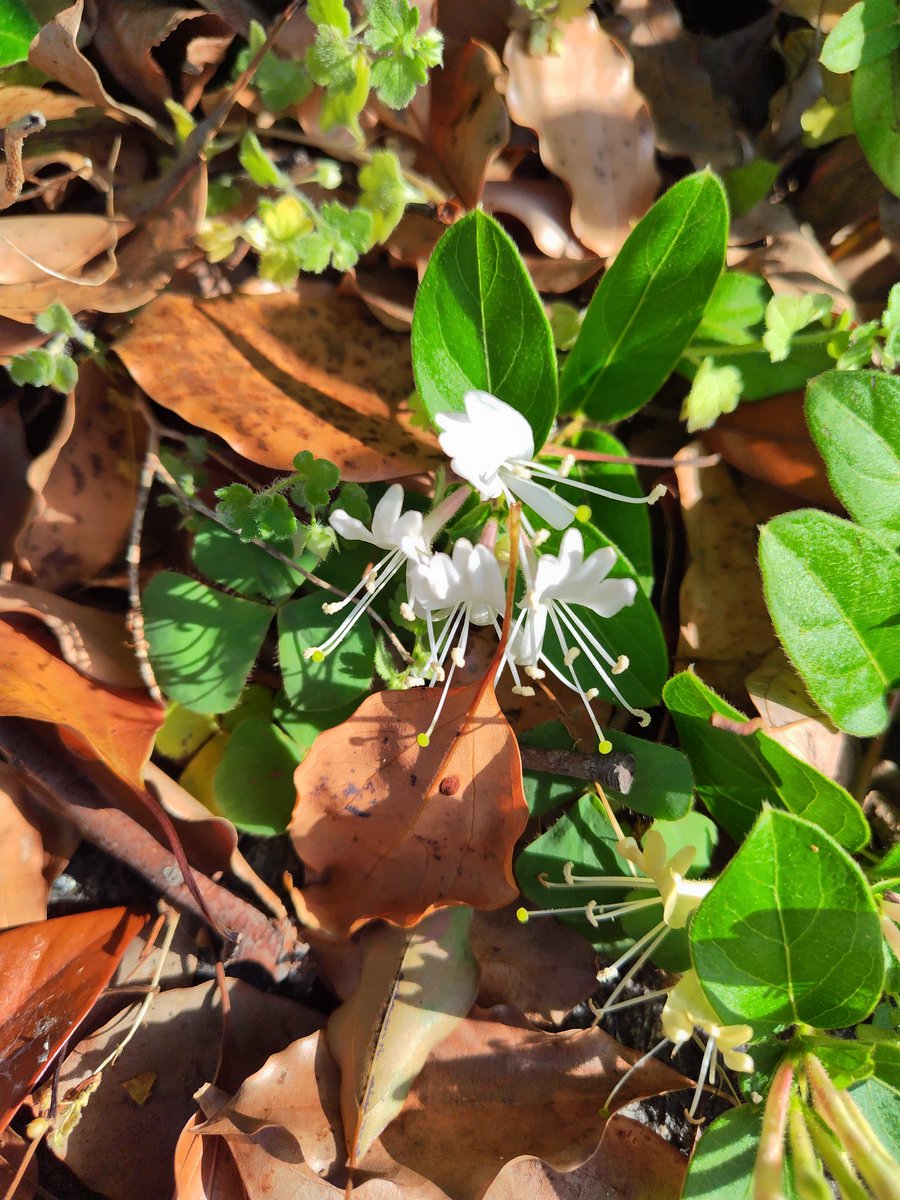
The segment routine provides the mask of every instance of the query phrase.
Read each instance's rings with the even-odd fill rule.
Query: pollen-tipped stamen
[[[395,560],[389,563],[384,573],[371,591],[367,591],[365,596],[357,601],[350,612],[324,642],[318,646],[307,648],[304,652],[304,658],[322,661],[316,657],[319,653],[324,658],[350,631],[379,593],[384,589],[406,560],[404,556],[397,551],[387,557]],[[358,594],[359,586],[355,590]]]
[[[628,496],[577,480],[571,479],[557,470],[532,460],[513,459],[509,460],[511,466],[521,468],[540,478],[557,483],[565,483],[569,486],[609,499],[626,503],[653,505],[666,493],[667,489],[663,484],[656,485],[647,496]]]
[[[599,1020],[603,1019],[607,1011],[616,1001],[628,983],[655,951],[668,933],[668,927],[664,922],[660,922],[639,939],[614,963],[597,974],[598,981],[609,982],[622,966],[642,950],[615,988],[600,1011]]]

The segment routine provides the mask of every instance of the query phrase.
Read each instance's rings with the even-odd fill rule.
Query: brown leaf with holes
[[[131,522],[146,434],[144,423],[129,408],[126,399],[111,387],[108,377],[93,363],[84,363],[79,373],[72,428],[38,491],[33,515],[17,540],[17,555],[30,581],[50,591],[90,581],[124,550]]]
[[[81,913],[22,926],[0,933],[0,978],[4,979],[0,1002],[0,1059],[5,1067],[0,1075],[0,1130],[5,1127],[38,1078],[46,1071],[82,1019],[86,1016],[109,981],[124,950],[145,922],[145,917],[120,907]]]
[[[688,1164],[687,1159],[670,1143],[645,1125],[628,1117],[617,1115],[609,1121],[599,1147],[589,1160],[573,1171],[559,1172],[536,1157],[521,1157],[504,1165],[483,1200],[584,1200],[679,1200]]]
[[[440,688],[382,692],[368,697],[350,719],[320,735],[294,775],[298,796],[289,832],[307,871],[303,897],[309,923],[342,937],[378,916],[408,927],[436,908],[459,903],[492,910],[512,901],[519,894],[512,873],[512,853],[528,817],[517,743],[487,676],[480,683],[450,690],[428,747],[420,748],[415,738],[428,727],[440,697]]]
[[[297,295],[238,296],[207,302],[166,293],[141,312],[132,330],[114,347],[131,374],[152,399],[194,425],[214,433],[251,461],[280,470],[290,469],[295,455],[305,448],[336,463],[347,480],[366,481],[397,478],[435,465],[438,456],[431,436],[411,426],[405,400],[413,386],[408,338],[387,331],[357,302],[321,285],[311,285],[298,300]]]
[[[88,679],[55,655],[44,642],[16,627],[7,620],[0,620],[0,672],[4,685],[0,706],[0,715],[29,718],[63,726],[75,733],[92,755],[98,758],[131,787],[142,791],[142,772],[151,752],[156,732],[163,720],[165,710],[141,691],[105,688]]]
[[[602,28],[592,11],[564,24],[558,55],[531,56],[523,33],[512,33],[503,55],[508,70],[507,105],[513,120],[536,131],[543,163],[566,183],[572,194],[571,224],[576,235],[587,248],[604,257],[613,254],[622,246],[634,223],[650,206],[660,185],[655,165],[654,131],[642,94],[635,88],[631,59]]]

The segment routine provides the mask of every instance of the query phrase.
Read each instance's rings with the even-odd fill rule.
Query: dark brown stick
[[[28,720],[0,717],[0,752],[23,776],[38,803],[74,823],[85,838],[139,873],[177,908],[205,921],[197,901],[185,884],[183,874],[172,853],[126,813],[109,805],[95,781],[77,769],[77,762],[47,743]],[[299,960],[297,937],[290,923],[267,918],[251,905],[194,869],[194,881],[211,915],[223,927],[234,931],[238,939],[229,960],[253,961],[263,966],[276,979],[284,978]]]
[[[4,210],[14,204],[20,196],[24,182],[24,170],[22,160],[22,143],[26,137],[44,129],[47,123],[41,112],[32,112],[12,122],[6,129],[4,135],[5,175],[4,183],[0,189],[0,210]]]
[[[631,755],[614,751],[605,755],[572,751],[543,749],[521,746],[520,750],[523,768],[550,774],[558,774],[590,782],[597,782],[626,796],[630,791],[634,781],[635,758]]]

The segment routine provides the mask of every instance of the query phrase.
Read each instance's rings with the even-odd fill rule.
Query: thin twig
[[[147,430],[148,441],[142,465],[134,511],[126,551],[126,560],[128,569],[129,615],[133,646],[142,680],[150,695],[160,703],[163,698],[149,659],[148,644],[144,635],[144,622],[140,591],[141,538],[146,511],[159,460],[158,456],[159,442],[157,431],[152,423],[148,423]]]
[[[24,170],[22,160],[22,145],[25,138],[34,133],[42,131],[46,126],[46,120],[40,112],[31,112],[10,123],[4,131],[5,177],[0,196],[0,212],[14,204],[20,196],[24,182]]]
[[[615,751],[605,755],[565,750],[543,749],[521,745],[520,750],[523,768],[599,783],[624,795],[630,793],[634,780],[635,759],[633,755]]]

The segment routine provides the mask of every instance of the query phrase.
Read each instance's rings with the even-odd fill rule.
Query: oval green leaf
[[[869,827],[856,801],[844,788],[793,754],[761,730],[743,736],[728,729],[715,727],[710,721],[716,714],[739,724],[748,719],[719,696],[690,671],[675,675],[666,685],[662,696],[676,723],[681,745],[690,758],[696,789],[714,818],[737,841],[745,836],[765,804],[777,802],[787,810],[816,823],[848,849],[857,850],[866,845],[870,837]]]
[[[225,713],[237,703],[261,647],[273,613],[269,607],[226,594],[176,572],[163,571],[154,576],[143,593],[144,628],[149,648],[149,657],[158,683],[167,696],[196,713]]]
[[[241,831],[263,836],[274,836],[283,832],[289,823],[296,796],[292,774],[304,755],[290,738],[269,721],[259,718],[248,718],[240,723],[232,733],[215,774],[214,786],[216,802],[222,814]]]
[[[264,551],[261,547],[241,541],[237,535],[211,522],[204,522],[195,535],[192,550],[192,558],[197,569],[209,578],[249,598],[264,598],[276,602],[287,599],[303,583],[304,575],[298,570],[290,568]],[[292,553],[292,544],[289,539],[272,545],[288,556]]]
[[[900,126],[900,50],[898,46],[888,54],[860,65],[853,74],[851,89],[851,105],[857,138],[869,164],[882,183],[895,195],[900,195],[900,138],[897,131]]]
[[[862,872],[850,856],[818,827],[792,814],[769,810],[761,815],[753,830],[697,910],[690,927],[691,957],[709,999],[724,1022],[752,1024],[756,1039],[798,1022],[823,1030],[852,1026],[870,1014],[882,992],[884,968],[879,912]]]
[[[522,413],[533,427],[536,450],[540,450],[555,419],[557,404],[557,369],[551,326],[516,246],[495,219],[478,210],[467,215],[444,234],[433,253],[417,294],[412,323],[412,359],[417,388],[428,416],[463,408],[463,394],[472,389],[489,391]]]
[[[34,36],[38,32],[39,26],[22,0],[5,0],[0,7],[0,67],[6,67],[27,60],[30,44]]]
[[[697,327],[724,265],[728,223],[727,203],[721,182],[709,172],[700,172],[676,183],[635,227],[595,292],[575,344],[565,364],[561,381],[561,406],[564,411],[580,410],[603,422],[621,419],[636,411],[653,396],[677,364]]]
[[[900,604],[900,565],[895,554],[872,534],[857,525],[822,512],[805,510],[779,515],[761,529],[760,560],[767,605],[778,637],[813,699],[841,730],[859,736],[872,736],[885,728],[888,718],[884,694],[900,675],[900,638],[897,627]]]
[[[900,544],[900,380],[877,370],[841,371],[831,370],[810,382],[805,408],[809,428],[826,465],[833,490],[853,518],[880,536],[883,541],[895,548]]]
[[[362,617],[340,644],[320,664],[305,658],[304,651],[318,646],[326,640],[346,615],[346,611],[330,615],[323,614],[321,595],[312,595],[285,605],[278,613],[279,656],[285,692],[292,706],[300,713],[334,709],[347,705],[368,690],[372,678],[375,648],[374,637],[367,617]]]

